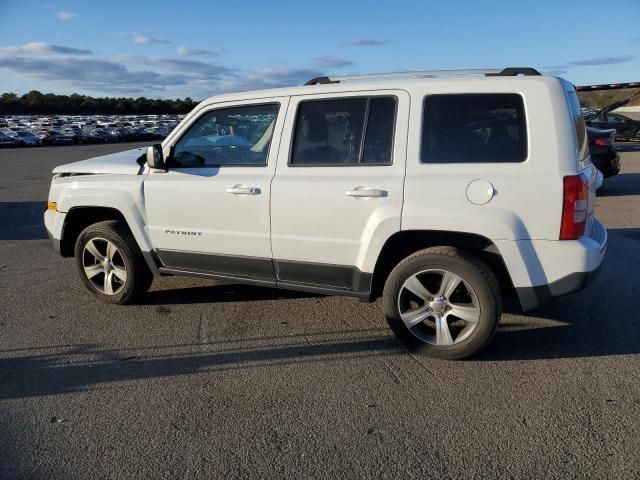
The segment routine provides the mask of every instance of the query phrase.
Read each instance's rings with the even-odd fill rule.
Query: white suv
[[[385,314],[392,329],[411,349],[445,358],[463,358],[476,352],[491,340],[501,315],[501,291],[515,291],[524,310],[534,309],[550,298],[583,288],[604,259],[607,231],[593,216],[596,172],[590,161],[584,124],[574,87],[563,79],[543,76],[531,68],[497,71],[444,71],[313,79],[304,86],[216,96],[201,102],[161,144],[56,167],[44,221],[58,253],[75,257],[80,275],[87,288],[103,301],[126,304],[149,288],[153,275],[190,275],[333,295],[349,295],[367,301],[383,296]]]

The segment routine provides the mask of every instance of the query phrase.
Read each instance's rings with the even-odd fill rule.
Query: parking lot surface
[[[610,231],[607,258],[596,283],[584,291],[558,300],[527,316],[508,306],[494,341],[482,355],[469,361],[447,362],[408,354],[389,332],[379,303],[365,304],[352,299],[219,283],[199,279],[170,277],[157,279],[141,305],[125,307],[101,304],[83,289],[72,260],[55,256],[41,222],[52,169],[55,165],[138,146],[117,145],[0,150],[0,478],[345,478],[640,478],[640,147],[623,148],[621,174],[606,181],[597,200],[597,214]]]

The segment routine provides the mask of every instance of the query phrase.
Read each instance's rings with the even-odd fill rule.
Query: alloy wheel
[[[85,275],[97,290],[106,295],[116,295],[123,289],[127,280],[127,271],[123,256],[114,243],[103,238],[93,238],[86,243],[83,250],[83,267]]]
[[[460,343],[470,336],[477,327],[481,313],[477,294],[469,284],[460,276],[452,272],[441,269],[427,269],[414,274],[403,283],[397,298],[399,315],[409,332],[423,342],[439,346],[446,346]]]

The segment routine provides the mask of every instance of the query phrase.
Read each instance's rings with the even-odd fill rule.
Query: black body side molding
[[[371,293],[372,273],[360,271],[357,267],[294,261],[252,257],[220,255],[164,250],[157,250],[156,257],[159,261],[159,272],[164,275],[183,275],[228,280],[240,283],[295,290],[330,295],[352,296],[364,301],[370,301]]]

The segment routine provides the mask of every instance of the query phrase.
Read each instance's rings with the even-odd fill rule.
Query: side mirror
[[[147,147],[146,154],[146,162],[150,168],[165,170],[165,164],[163,156],[162,148],[160,144],[155,144]]]

